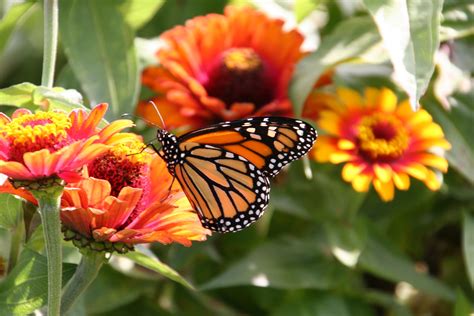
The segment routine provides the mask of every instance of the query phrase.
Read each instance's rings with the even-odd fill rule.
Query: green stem
[[[11,240],[10,245],[10,249],[8,263],[8,273],[12,272],[11,271],[15,266],[17,262],[21,247],[22,247],[24,234],[25,232],[24,224],[22,219],[20,219],[20,220],[17,224],[12,230]]]
[[[96,277],[105,260],[104,253],[91,251],[87,251],[87,253],[83,253],[82,259],[73,276],[64,288],[61,304],[61,315],[64,315],[73,305],[80,296],[88,287]]]
[[[60,308],[62,280],[62,247],[61,249],[62,237],[60,219],[60,200],[63,190],[63,186],[53,186],[45,189],[31,191],[39,203],[39,211],[41,216],[43,227],[43,232],[45,239],[47,260],[48,280],[48,316],[59,316]]]
[[[44,40],[43,61],[43,65],[41,85],[49,88],[53,87],[54,79],[54,75],[57,51],[58,33],[58,0],[44,0]]]

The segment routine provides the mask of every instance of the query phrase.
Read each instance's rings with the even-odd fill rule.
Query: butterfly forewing
[[[193,142],[212,145],[224,149],[240,156],[244,157],[252,163],[267,176],[273,177],[286,165],[292,161],[298,159],[309,151],[317,137],[315,129],[310,125],[300,120],[278,117],[261,117],[217,124],[209,127],[186,134],[179,138],[179,142]]]
[[[182,163],[175,166],[175,174],[191,204],[198,213],[204,227],[220,232],[238,231],[246,227],[259,218],[263,213],[268,204],[270,187],[268,178],[253,164],[243,157],[218,147],[189,142],[180,143],[180,150],[183,155]]]

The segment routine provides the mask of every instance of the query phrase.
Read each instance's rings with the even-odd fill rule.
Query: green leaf
[[[454,168],[473,185],[474,183],[474,148],[472,140],[472,123],[474,120],[474,110],[472,106],[472,98],[474,98],[474,91],[466,95],[457,94],[453,95],[450,99],[452,106],[449,113],[443,109],[439,103],[430,99],[423,103],[426,108],[434,118],[435,121],[441,125],[448,141],[452,144],[451,150],[447,151],[446,156],[449,162],[450,166]]]
[[[190,289],[194,289],[193,285],[186,280],[177,272],[169,266],[160,261],[154,254],[150,252],[145,253],[137,251],[128,252],[127,254],[121,255],[128,258],[140,265],[156,272],[168,278],[181,284]]]
[[[115,119],[125,112],[129,112],[135,107],[138,95],[139,81],[139,74],[133,41],[134,35],[132,31],[116,8],[105,1],[81,0],[60,1],[60,29],[62,41],[70,65],[81,84],[83,90],[93,105],[104,102],[110,103],[107,119]]]
[[[20,107],[24,107],[32,104],[32,95],[33,91],[38,87],[30,83],[25,82],[20,84],[14,85],[0,90],[0,105],[6,105]]]
[[[0,285],[0,310],[9,315],[25,315],[31,313],[36,309],[46,304],[47,294],[47,258],[29,249],[24,249],[16,266],[3,282]],[[64,264],[63,269],[63,284],[65,284],[75,271],[75,265],[71,264]]]
[[[22,17],[28,10],[33,4],[33,2],[23,2],[25,3],[20,3],[12,6],[5,16],[1,19],[0,24],[0,54],[2,53],[11,35],[15,28],[19,23],[19,21]]]
[[[297,22],[301,21],[306,17],[314,10],[316,9],[321,1],[319,0],[295,0],[293,8],[294,12]]]
[[[156,13],[166,1],[162,0],[125,0],[119,5],[118,9],[124,16],[126,23],[130,25],[134,30],[141,28],[145,24],[151,20]],[[112,2],[116,2],[116,0],[112,0]]]
[[[72,109],[81,108],[85,109],[83,104],[82,95],[77,91],[73,89],[67,90],[59,87],[51,88],[42,87],[38,87],[33,94],[33,100],[34,104],[39,105],[50,110],[62,110],[69,113]]]
[[[443,0],[426,1],[422,0],[404,0],[400,1],[386,0],[362,0],[365,4],[376,23],[395,70],[395,79],[408,95],[413,109],[418,110],[420,97],[425,93],[434,70],[434,55],[439,46],[439,30],[441,11]]]
[[[90,315],[109,311],[125,305],[134,301],[145,293],[153,291],[154,286],[157,284],[151,281],[128,277],[113,269],[109,265],[105,265],[100,271],[98,276],[84,294],[84,300],[86,303],[87,315]]]
[[[371,19],[367,17],[355,17],[347,20],[339,24],[330,35],[323,39],[317,51],[307,56],[298,63],[292,79],[289,92],[295,108],[295,112],[297,115],[301,114],[305,100],[311,91],[318,78],[327,70],[342,62],[361,57],[366,52],[380,42],[380,37],[376,31],[375,25]]]
[[[251,285],[259,287],[266,287],[284,289],[308,288],[321,289],[337,288],[348,284],[350,279],[350,271],[342,266],[337,264],[318,249],[314,240],[303,241],[299,240],[279,239],[264,244],[258,247],[245,257],[232,265],[226,270],[200,287],[201,290],[205,290],[244,285]]]
[[[474,290],[474,214],[465,211],[463,223],[463,232],[462,239],[464,258],[466,266],[467,272],[472,287]]]
[[[324,316],[332,315],[343,316],[350,316],[354,315],[365,316],[374,316],[376,315],[373,309],[362,303],[354,300],[350,300],[334,294],[322,293],[309,293],[302,296],[292,297],[276,308],[276,309],[272,314],[272,316],[288,316],[301,315]]]
[[[403,256],[388,248],[379,238],[372,233],[368,235],[365,247],[359,258],[359,267],[376,275],[382,278],[396,282],[404,281],[410,284],[414,287],[428,294],[434,295],[449,301],[454,301],[455,295],[452,290],[440,281],[425,274],[418,273],[415,269],[415,264],[411,262]]]
[[[3,192],[0,196],[0,227],[3,227],[7,229],[14,228],[17,224],[19,220],[19,216],[22,214],[21,209],[21,200],[12,195],[8,194],[3,194]]]
[[[471,305],[470,301],[469,301],[461,290],[457,290],[456,301],[454,307],[454,316],[469,316],[474,310]]]
[[[443,7],[442,24],[440,30],[440,35],[443,41],[456,39],[468,36],[474,34],[474,8],[472,5],[472,1],[468,0],[447,0]]]

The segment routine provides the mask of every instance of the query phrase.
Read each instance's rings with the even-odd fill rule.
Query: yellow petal
[[[385,112],[394,112],[396,108],[397,104],[397,98],[395,94],[392,90],[385,88],[383,88],[380,93],[378,102],[379,106],[380,109]]]
[[[435,172],[428,170],[427,173],[426,177],[424,181],[425,185],[431,190],[434,191],[439,190],[439,189],[441,186],[441,182]]]
[[[339,129],[340,121],[340,116],[335,113],[335,112],[325,110],[327,111],[321,111],[320,117],[318,121],[318,126],[322,129],[324,129],[327,133],[335,135],[338,135],[340,132],[340,127]]]
[[[440,126],[434,123],[431,123],[426,125],[420,126],[415,130],[416,134],[420,135],[420,137],[425,138],[443,138],[444,134]]]
[[[383,182],[378,179],[374,179],[373,183],[375,189],[379,195],[382,199],[385,202],[393,200],[394,196],[394,186],[392,181],[384,182]]]
[[[428,153],[421,153],[417,158],[418,161],[423,164],[434,168],[438,169],[443,172],[446,172],[448,168],[448,164],[447,160],[443,157]]]
[[[375,164],[374,167],[374,171],[376,178],[377,178],[382,182],[387,182],[391,180],[392,176],[392,169],[389,165],[385,164]]]
[[[360,95],[357,91],[347,88],[338,88],[337,90],[337,94],[342,102],[342,103],[346,105],[347,109],[350,109],[359,108],[364,105],[363,104],[362,99]]]
[[[424,165],[417,163],[411,163],[403,168],[405,172],[409,174],[411,176],[422,181],[426,179],[428,171],[429,171]]]
[[[332,152],[329,156],[329,161],[334,164],[336,164],[349,161],[353,159],[353,155],[342,151],[338,151],[336,152]]]
[[[413,113],[412,117],[408,120],[407,121],[407,125],[414,126],[422,124],[432,123],[432,119],[431,115],[425,110],[421,109],[414,113]]]
[[[340,139],[337,144],[337,147],[342,150],[350,150],[355,148],[355,144],[351,141],[347,139]]]
[[[409,176],[405,173],[398,172],[394,172],[393,175],[393,180],[396,187],[400,190],[408,190],[408,189],[410,186],[410,180]]]
[[[379,91],[378,89],[371,87],[364,89],[365,100],[366,106],[370,108],[374,107],[376,104],[378,99]]]
[[[343,168],[342,171],[342,176],[344,180],[348,182],[352,182],[356,176],[358,176],[365,167],[364,165],[360,164],[350,163],[346,163]]]
[[[362,174],[357,175],[352,182],[352,185],[355,191],[360,192],[367,192],[369,188],[370,183],[372,179],[372,175]]]

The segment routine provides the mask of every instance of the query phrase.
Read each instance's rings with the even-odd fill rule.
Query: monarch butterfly
[[[158,128],[157,137],[162,146],[161,150],[154,149],[165,160],[170,174],[177,179],[191,204],[196,211],[204,227],[216,232],[236,232],[248,226],[262,216],[269,201],[270,181],[284,166],[306,154],[311,148],[317,137],[317,131],[308,124],[300,120],[280,117],[259,117],[221,123],[194,131],[178,137],[163,129]]]

